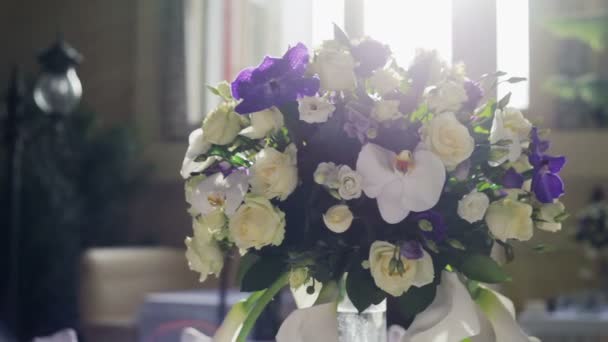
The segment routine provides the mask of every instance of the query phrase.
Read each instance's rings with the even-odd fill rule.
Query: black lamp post
[[[8,285],[5,301],[7,323],[16,335],[22,335],[21,315],[20,264],[22,238],[21,233],[21,195],[22,187],[21,176],[22,152],[32,137],[44,130],[49,128],[54,119],[70,113],[78,104],[82,95],[82,86],[74,68],[82,61],[81,55],[73,48],[60,38],[57,42],[44,51],[37,57],[41,67],[41,72],[32,90],[27,90],[17,67],[12,70],[6,101],[7,105],[7,114],[4,127],[5,143],[7,149],[6,174],[7,178],[6,207],[10,232],[10,258]],[[33,97],[34,102],[41,111],[51,115],[40,117],[25,112],[26,105],[29,101],[29,96]]]

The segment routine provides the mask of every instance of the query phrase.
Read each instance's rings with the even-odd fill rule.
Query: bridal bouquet
[[[396,297],[404,316],[413,321],[406,331],[411,340],[431,341],[422,337],[435,327],[452,331],[447,335],[462,339],[484,333],[484,321],[494,337],[505,333],[500,321],[506,317],[516,326],[504,297],[482,285],[507,281],[509,277],[491,255],[492,249],[500,248],[512,259],[512,242],[529,240],[537,229],[556,231],[565,215],[557,199],[565,192],[558,174],[566,159],[549,155],[545,132],[532,124],[520,111],[508,106],[509,94],[498,101],[486,98],[481,83],[516,82],[524,80],[498,72],[473,81],[465,76],[463,65],[451,66],[439,60],[434,52],[419,52],[408,68],[398,66],[387,46],[368,38],[353,42],[337,27],[334,38],[313,51],[300,43],[288,49],[282,57],[267,57],[257,66],[242,70],[231,84],[223,83],[209,89],[222,99],[218,107],[206,115],[201,127],[191,133],[181,172],[193,222],[193,236],[186,239],[189,268],[200,273],[200,281],[222,270],[224,257],[237,250],[242,255],[238,277],[242,291],[253,292],[247,301],[235,305],[214,339],[244,341],[259,314],[273,297],[285,286],[315,298],[311,310],[331,307],[335,317],[336,301],[346,296],[360,312],[388,297]],[[318,319],[324,315],[317,312],[315,317],[301,313],[287,319]],[[294,321],[287,325],[313,334]]]

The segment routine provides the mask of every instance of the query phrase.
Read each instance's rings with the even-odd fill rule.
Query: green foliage
[[[377,288],[369,270],[364,269],[359,265],[354,265],[349,271],[346,280],[346,291],[351,301],[358,311],[362,312],[373,304],[378,304],[386,298],[386,294],[381,290]]]
[[[286,266],[282,258],[274,256],[264,256],[266,257],[261,257],[251,265],[242,277],[241,286],[241,291],[246,292],[258,291],[263,290],[271,286],[286,270]]]
[[[548,20],[544,24],[545,28],[560,38],[569,39],[575,39],[583,42],[596,51],[600,51],[605,49],[608,42],[608,13],[603,13],[599,15],[583,17],[567,17],[555,18]]]
[[[570,78],[563,76],[554,76],[548,79],[544,85],[545,91],[557,97],[567,101],[573,101],[580,100],[587,104],[593,108],[608,110],[608,79],[603,79],[593,74],[586,74],[575,78]]]
[[[510,277],[505,272],[500,265],[499,265],[489,256],[477,254],[466,255],[461,265],[457,268],[470,279],[486,283],[499,283],[507,281],[510,281]]]
[[[400,312],[406,320],[411,320],[419,313],[425,310],[432,302],[436,294],[436,283],[432,283],[421,287],[415,287],[413,286],[401,296],[397,298],[398,306]]]
[[[345,46],[348,47],[351,45],[350,40],[346,33],[337,25],[334,22],[333,26],[334,32],[334,40],[335,40]]]

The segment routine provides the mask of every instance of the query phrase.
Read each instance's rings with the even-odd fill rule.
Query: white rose
[[[292,289],[296,289],[300,287],[306,283],[310,277],[309,275],[308,268],[306,267],[297,267],[299,268],[292,269],[290,270],[289,279],[289,284]]]
[[[474,140],[466,126],[459,122],[453,113],[443,113],[432,119],[425,127],[423,131],[423,141],[428,148],[443,161],[444,165],[449,169],[453,169],[459,164],[470,157],[474,149]]]
[[[229,221],[229,229],[232,239],[239,248],[245,250],[251,248],[260,249],[265,246],[269,245],[273,245],[277,246],[281,244],[284,238],[285,230],[285,214],[277,208],[273,206],[269,200],[260,196],[249,195]]]
[[[200,273],[200,278],[198,279],[202,282],[205,281],[208,275],[211,274],[219,275],[223,267],[223,254],[216,241],[212,239],[211,234],[207,225],[196,220],[193,220],[193,237],[188,237],[184,240],[187,247],[186,256],[188,263],[190,269]]]
[[[421,287],[432,282],[434,278],[434,270],[431,256],[425,251],[423,251],[423,257],[419,259],[413,260],[408,259],[400,255],[396,255],[403,266],[401,273],[391,269],[391,262],[395,255],[395,250],[396,246],[386,241],[376,241],[371,245],[368,259],[371,273],[375,283],[379,288],[395,297],[399,297],[404,293],[412,286]]]
[[[362,192],[362,176],[345,164],[339,168],[338,175],[339,186],[338,191],[339,195],[345,200],[348,200],[360,197]]]
[[[462,83],[451,81],[445,81],[436,87],[429,90],[427,97],[427,101],[429,108],[435,113],[450,112],[459,110],[467,99],[467,95]]]
[[[208,232],[212,235],[214,239],[218,240],[222,240],[229,237],[227,229],[227,219],[225,213],[220,209],[216,209],[208,214],[199,217],[197,221],[198,221],[200,226],[205,227]]]
[[[529,204],[520,202],[516,198],[522,191],[508,190],[509,195],[502,199],[491,203],[486,213],[485,221],[493,235],[499,240],[504,242],[510,239],[516,239],[522,241],[527,241],[533,236],[533,222],[531,216],[534,209]]]
[[[279,130],[284,124],[283,114],[275,107],[270,107],[272,108],[250,114],[251,125],[240,131],[240,135],[253,139],[260,139],[275,131]]]
[[[299,118],[303,121],[309,123],[322,123],[327,121],[331,116],[335,110],[335,106],[325,99],[325,98],[313,96],[306,96],[298,100],[298,104]]]
[[[380,100],[375,103],[372,112],[372,117],[376,119],[377,121],[381,122],[391,120],[396,118],[400,116],[399,109],[399,100]]]
[[[282,153],[273,148],[268,147],[263,149],[256,155],[254,164],[250,169],[251,175],[250,182],[252,189],[252,193],[263,196],[268,199],[277,198],[284,200],[293,192],[297,185],[298,179],[298,175],[296,157],[297,152],[294,144],[290,144],[286,149],[284,153]]]
[[[350,52],[346,50],[336,43],[329,41],[324,44],[318,53],[311,66],[311,70],[319,75],[321,88],[328,91],[341,91],[354,90],[356,84],[356,80],[354,72],[355,65],[355,61]]]
[[[491,144],[496,144],[502,141],[504,145],[492,147],[493,153],[496,157],[491,159],[488,163],[492,166],[500,165],[506,161],[515,162],[522,156],[522,143],[528,139],[530,131],[532,127],[531,123],[527,120],[519,110],[512,108],[506,108],[503,110],[497,109],[495,112],[490,133],[489,140]],[[505,146],[504,142],[508,142]]]
[[[402,79],[401,76],[391,69],[380,69],[375,72],[369,79],[369,85],[374,89],[381,95],[384,95],[398,88]]]
[[[205,140],[211,143],[219,145],[225,145],[233,142],[241,129],[241,118],[234,110],[234,103],[230,102],[225,102],[221,104],[214,110],[207,114],[203,122],[203,128]]]
[[[337,233],[342,233],[349,229],[353,221],[354,217],[351,211],[347,205],[341,205],[335,205],[329,208],[323,216],[323,220],[325,224],[332,232]]]
[[[332,189],[339,188],[340,184],[338,174],[339,170],[335,163],[331,162],[321,162],[317,167],[313,175],[313,177],[316,183],[321,185],[325,185]]]
[[[511,134],[516,135],[522,140],[524,140],[528,138],[533,125],[524,117],[521,111],[515,108],[507,107],[502,111],[503,121],[504,128],[510,132]]]
[[[482,220],[484,216],[489,205],[489,198],[485,193],[481,192],[474,191],[464,196],[459,200],[457,210],[458,215],[463,219],[470,223],[473,223]]]
[[[557,217],[565,212],[565,206],[559,201],[558,201],[554,203],[543,204],[540,208],[536,223],[536,227],[539,229],[551,232],[556,232],[562,229],[562,222],[555,221]]]

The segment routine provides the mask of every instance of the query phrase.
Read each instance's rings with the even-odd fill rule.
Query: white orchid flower
[[[432,208],[438,201],[442,192],[446,176],[445,168],[441,160],[431,152],[423,149],[416,149],[413,153],[409,151],[402,151],[398,154],[372,143],[366,143],[359,154],[356,167],[363,180],[362,189],[369,198],[377,198],[378,205],[382,218],[388,223],[398,223],[407,217],[410,211],[420,212]]]
[[[295,310],[287,317],[280,327],[276,338],[277,342],[306,342],[310,341],[321,342],[334,342],[338,341],[337,313],[337,305],[334,301],[326,304],[316,305],[308,308]]]
[[[502,110],[498,109],[495,112],[489,138],[491,144],[496,144],[502,141],[509,141],[505,146],[496,146],[492,148],[504,151],[497,153],[497,157],[488,163],[492,166],[498,166],[506,161],[515,162],[519,159],[522,153],[522,143],[527,139],[532,127],[531,123],[527,120],[519,110],[512,108],[506,108]]]
[[[435,299],[427,309],[417,315],[400,342],[459,342],[466,338],[479,334],[480,330],[480,324],[475,305],[467,289],[459,279],[456,273],[444,271],[442,276],[440,285],[437,288]]]
[[[195,212],[204,215],[208,214],[219,208],[223,208],[226,215],[231,216],[241,204],[248,189],[248,176],[245,171],[238,170],[226,177],[220,172],[214,174],[201,181],[192,192],[189,197],[190,203]]]
[[[38,337],[34,338],[32,342],[78,342],[77,335],[73,329],[66,329],[59,331],[52,335],[43,337]]]
[[[189,146],[184,157],[180,173],[183,178],[186,179],[190,177],[191,173],[202,172],[212,164],[217,159],[209,157],[205,161],[199,162],[194,160],[200,155],[207,152],[212,145],[204,139],[202,127],[191,132],[189,136]]]
[[[183,330],[180,338],[180,342],[233,342],[240,330],[243,323],[247,316],[247,303],[245,300],[234,305],[224,319],[220,327],[216,331],[213,337],[208,336],[201,332],[195,329],[190,327]]]

